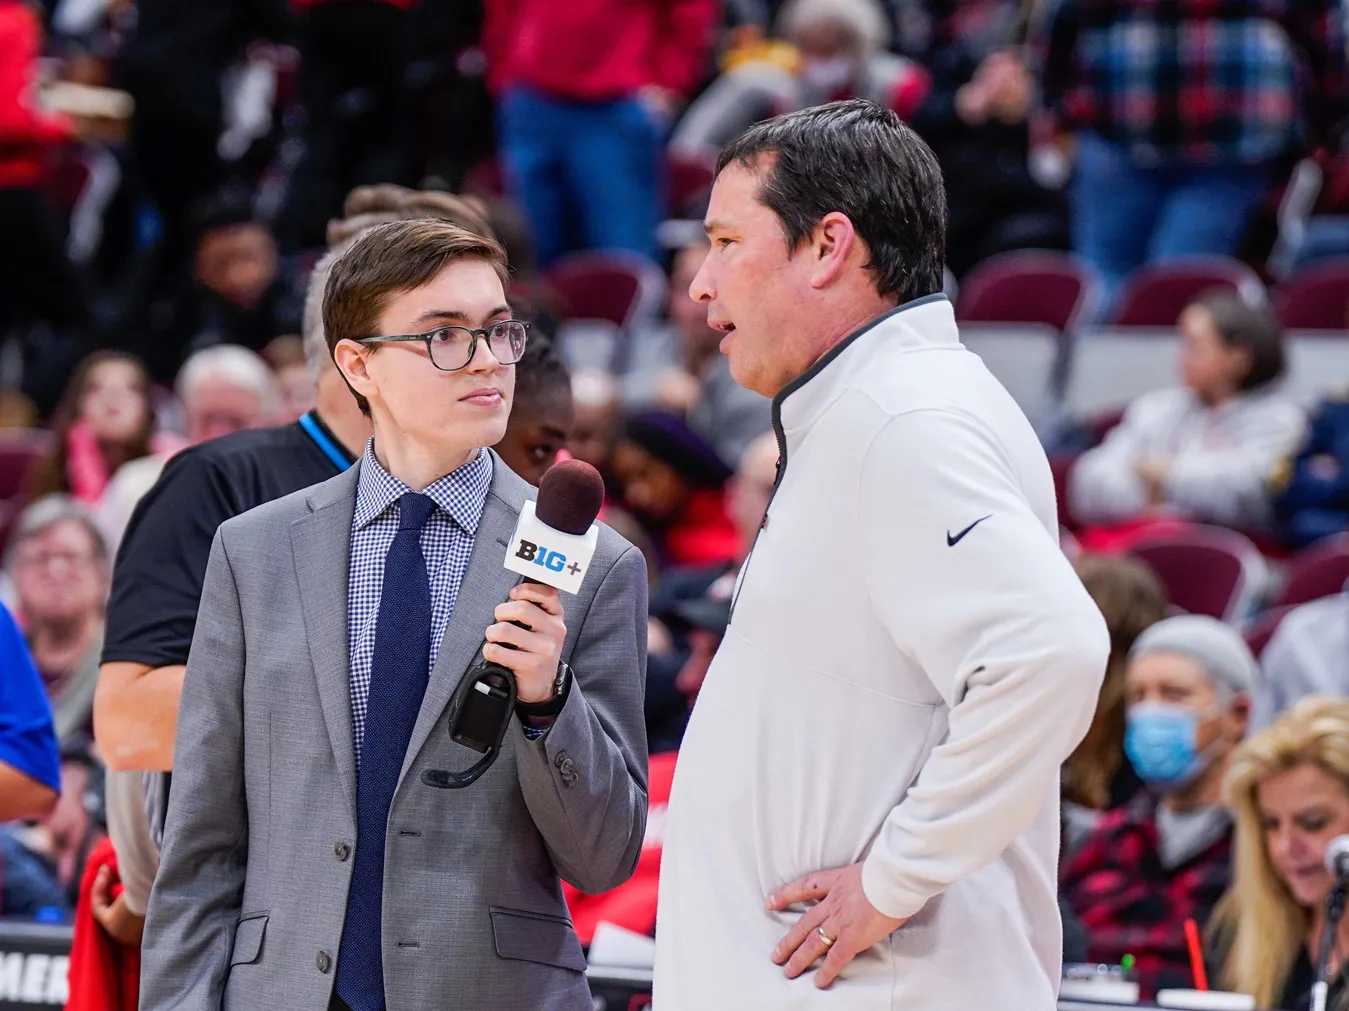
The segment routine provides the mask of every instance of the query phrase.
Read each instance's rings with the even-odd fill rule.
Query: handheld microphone
[[[1316,969],[1316,979],[1311,989],[1309,1005],[1311,1011],[1326,1011],[1329,991],[1329,958],[1345,907],[1346,891],[1349,887],[1349,835],[1342,835],[1330,840],[1324,856],[1324,866],[1337,879],[1325,901],[1325,917]]]
[[[598,543],[599,531],[596,521],[604,499],[604,483],[597,470],[583,461],[571,460],[557,464],[544,474],[536,502],[525,502],[504,560],[504,567],[532,582],[546,584],[573,595],[580,590]],[[425,770],[422,776],[423,783],[440,789],[459,789],[470,785],[483,775],[497,758],[517,700],[517,687],[513,671],[483,658],[464,678],[451,701],[448,722],[452,740],[484,755],[468,771]]]
[[[1349,878],[1349,835],[1341,835],[1331,840],[1327,847],[1324,858],[1325,868],[1340,881],[1344,881]]]

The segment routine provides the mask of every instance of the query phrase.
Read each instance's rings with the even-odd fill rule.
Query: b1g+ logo
[[[521,537],[516,556],[524,561],[533,563],[554,572],[561,572],[565,570],[575,577],[581,570],[581,565],[574,561],[569,563],[566,555],[560,552],[554,551],[525,539]]]

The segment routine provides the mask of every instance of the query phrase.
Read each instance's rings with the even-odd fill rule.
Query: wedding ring
[[[836,942],[836,938],[830,938],[825,932],[823,926],[817,927],[817,934],[826,947],[831,947]]]

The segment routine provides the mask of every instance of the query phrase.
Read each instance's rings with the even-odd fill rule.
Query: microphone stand
[[[1320,946],[1316,977],[1316,981],[1310,991],[1310,1011],[1326,1011],[1329,989],[1328,970],[1330,955],[1333,949],[1339,922],[1344,912],[1346,900],[1346,881],[1338,881],[1327,897],[1325,904],[1325,919]]]

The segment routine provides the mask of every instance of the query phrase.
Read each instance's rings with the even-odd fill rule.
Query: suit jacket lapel
[[[506,600],[509,591],[519,577],[502,566],[505,552],[518,520],[519,505],[506,501],[514,498],[515,486],[524,483],[495,458],[493,480],[480,517],[468,566],[454,604],[414,729],[400,778],[405,776],[437,725],[467,669],[479,659],[486,628],[495,622],[494,609]]]
[[[291,525],[290,533],[306,633],[321,705],[339,776],[353,821],[356,815],[356,776],[350,696],[350,668],[348,622],[349,556],[359,465],[313,489],[309,502],[312,512]]]

